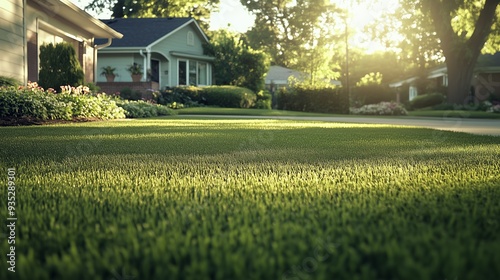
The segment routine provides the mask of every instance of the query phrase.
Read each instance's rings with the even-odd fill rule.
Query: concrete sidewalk
[[[500,120],[487,119],[457,118],[440,118],[410,117],[389,118],[363,117],[315,117],[293,116],[248,116],[226,115],[182,115],[179,117],[198,117],[225,118],[252,119],[271,119],[294,120],[323,121],[331,122],[352,123],[379,124],[383,124],[407,126],[411,126],[458,132],[462,132],[481,135],[485,135],[500,136]]]

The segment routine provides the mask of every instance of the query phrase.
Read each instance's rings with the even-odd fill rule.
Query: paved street
[[[425,118],[411,117],[389,118],[367,117],[312,117],[290,116],[250,116],[216,115],[196,115],[201,117],[226,118],[273,119],[296,120],[328,121],[331,122],[356,123],[383,124],[399,125],[420,127],[451,131],[462,132],[483,135],[489,135],[500,136],[500,120],[486,119],[452,118]],[[195,115],[190,115],[194,117]]]

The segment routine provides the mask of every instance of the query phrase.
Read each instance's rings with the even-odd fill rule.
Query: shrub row
[[[180,87],[170,88],[160,93],[158,97],[157,102],[165,105],[175,103],[185,104],[187,107],[192,106],[201,106],[199,105],[226,107],[231,108],[250,108],[254,106],[257,99],[256,93],[246,88],[231,86],[211,86],[202,88],[190,86],[191,87]]]
[[[125,114],[127,118],[142,118],[160,116],[170,115],[174,115],[175,113],[173,110],[164,105],[154,104],[140,100],[138,101],[120,100],[117,101],[117,105],[125,110]]]
[[[393,91],[386,86],[378,85],[365,85],[363,86],[357,86],[352,88],[351,99],[352,97],[353,106],[359,107],[360,106],[370,104],[377,104],[381,102],[386,102],[395,101],[397,95]]]
[[[445,96],[443,94],[439,93],[429,93],[427,94],[419,95],[412,99],[408,104],[409,109],[418,109],[435,106],[442,104],[445,100]]]
[[[347,114],[349,111],[349,98],[348,94],[345,90],[332,88],[317,88],[302,86],[297,86],[289,89],[283,88],[278,92],[277,103],[277,108],[281,110],[286,110],[310,112],[328,113]]]
[[[104,94],[90,95],[87,88],[81,86],[77,88],[71,87],[67,87],[63,88],[61,93],[56,95],[54,91],[45,91],[35,83],[31,83],[26,87],[0,87],[0,118],[4,120],[11,120],[26,119],[43,121],[44,120],[61,120],[84,119],[109,119],[124,118],[125,114],[124,110],[116,105],[115,101],[109,96]]]

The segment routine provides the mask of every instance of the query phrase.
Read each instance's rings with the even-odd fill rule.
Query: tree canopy
[[[235,34],[225,30],[220,30],[211,33],[210,43],[204,46],[204,50],[206,54],[215,57],[215,61],[213,62],[214,68],[215,83],[219,85],[232,85],[245,87],[257,92],[264,88],[264,78],[269,68],[269,60],[266,54],[261,51],[254,50],[248,45],[240,34]]]
[[[138,18],[165,17],[192,17],[196,19],[203,28],[208,29],[209,20],[211,11],[217,9],[220,1],[216,0],[202,1],[204,0],[92,0],[86,8],[94,11],[111,10],[113,18],[120,18],[127,17]]]
[[[273,64],[294,68],[310,73],[312,79],[318,79],[327,78],[324,73],[332,74],[328,65],[331,61],[332,39],[334,35],[331,28],[338,19],[333,14],[337,9],[323,0],[272,0],[268,1],[252,0],[241,0],[242,4],[252,13],[256,16],[253,28],[246,33],[250,44],[253,48],[262,50],[269,54]]]

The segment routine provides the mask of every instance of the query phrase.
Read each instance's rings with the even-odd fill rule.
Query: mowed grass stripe
[[[3,167],[16,166],[20,223],[17,236],[18,278],[23,279],[110,279],[124,273],[139,279],[496,279],[500,274],[496,264],[500,256],[499,224],[500,208],[500,146],[498,138],[402,127],[268,120],[223,120],[166,118],[134,121],[119,121],[36,127],[0,128],[0,136]],[[6,252],[8,244],[0,243],[1,252]],[[5,268],[0,274],[2,279],[8,279]]]

